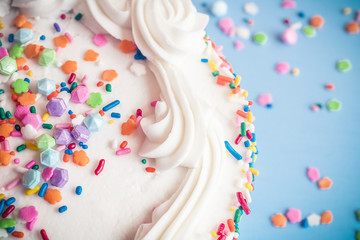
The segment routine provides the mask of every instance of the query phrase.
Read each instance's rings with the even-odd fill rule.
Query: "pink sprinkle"
[[[243,196],[242,192],[237,192],[237,194],[236,194],[240,204],[242,207],[246,215],[249,215],[251,211],[250,210],[247,204],[247,202],[246,200]]]
[[[231,67],[230,64],[227,63],[223,61],[222,63],[221,61],[220,68],[224,68],[222,67],[229,69],[229,71]]]
[[[139,125],[141,124],[139,124],[142,118],[142,116],[138,116],[135,121],[136,125],[136,129]]]
[[[243,137],[240,133],[236,139],[235,138],[235,143],[236,145],[240,143]]]
[[[37,218],[36,218],[32,221],[27,223],[26,226],[29,231],[32,231],[34,227],[34,225],[37,220]]]
[[[10,190],[17,186],[21,181],[21,178],[17,177],[19,178],[16,178],[8,184],[7,184],[5,188],[6,190]]]
[[[240,127],[242,121],[242,117],[237,115],[235,121],[236,126],[239,127]]]
[[[46,168],[45,168],[42,173],[41,175],[44,181],[46,182],[50,180],[50,179],[53,175],[54,169],[50,167]]]
[[[36,206],[30,206],[28,207],[23,207],[20,211],[20,218],[25,221],[29,223],[30,222],[36,221],[36,217],[38,216],[38,212],[35,207]]]
[[[55,124],[55,127],[56,129],[61,128],[71,128],[72,126],[72,124],[70,123],[61,123],[59,124]]]
[[[16,158],[15,157],[14,162],[15,164],[19,164],[20,163],[20,159]]]
[[[230,231],[226,229],[224,231],[224,235],[227,236],[231,235],[230,234]]]
[[[252,175],[251,171],[248,170],[246,173],[247,181],[251,183],[253,178],[252,179]]]
[[[3,143],[3,147],[4,151],[8,152],[9,150],[10,152],[10,144],[8,140],[4,140]]]
[[[33,167],[36,163],[34,160],[32,160],[24,166],[28,169],[29,169]]]
[[[285,44],[292,45],[293,45],[297,42],[298,36],[296,32],[293,28],[288,28],[286,29],[285,29],[281,36],[282,40]]]
[[[149,104],[153,107],[155,107],[157,102],[158,101],[153,101]]]
[[[260,105],[265,106],[266,106],[272,103],[272,95],[269,93],[263,93],[262,95],[261,93],[257,99],[257,101]]]
[[[302,219],[301,215],[302,215],[300,210],[299,209],[291,208],[287,211],[286,216],[289,221],[289,222],[293,223],[297,223],[301,221]]]
[[[73,38],[70,34],[70,33],[67,32],[64,34],[65,36],[69,41],[71,44],[73,42]]]
[[[92,109],[85,112],[85,118],[88,114],[96,112],[93,110],[95,109]]]
[[[56,47],[55,50],[57,57],[59,55],[61,51],[61,47]]]
[[[60,151],[58,152],[65,150],[66,148],[66,146],[65,145],[61,145],[57,147],[56,146],[56,151]]]
[[[12,137],[22,137],[22,135],[21,131],[12,131],[11,134]]]
[[[357,10],[357,12],[355,18],[356,21],[360,21],[360,10]]]
[[[225,58],[224,54],[222,53],[223,47],[222,45],[219,45],[215,47],[214,50],[219,57]]]
[[[307,171],[307,175],[310,181],[315,182],[319,180],[320,178],[320,174],[319,170],[315,167],[309,167]]]
[[[284,74],[289,73],[290,69],[290,67],[289,63],[285,62],[280,62],[276,64],[275,70],[280,74]]]
[[[317,112],[321,109],[320,108],[318,105],[315,104],[311,106],[312,111]]]
[[[87,81],[88,80],[88,76],[85,74],[81,80],[81,83],[85,84]]]
[[[251,163],[252,162],[252,158],[251,157],[247,157],[243,160],[247,163]]]
[[[131,149],[129,148],[124,148],[126,149],[121,149],[117,151],[116,150],[116,155],[118,155],[118,156],[127,154],[131,153]]]
[[[250,130],[247,130],[246,133],[247,138],[250,140],[254,137],[253,136]]]
[[[235,34],[235,29],[233,19],[229,17],[228,17],[221,19],[218,23],[219,28],[227,35],[232,36]]]
[[[100,46],[100,47],[105,45],[107,44],[107,40],[103,34],[94,34],[93,38],[93,42],[96,46]]]
[[[234,46],[236,50],[242,50],[244,47],[245,46],[244,43],[239,40],[237,40],[234,42]]]
[[[238,208],[240,205],[241,204],[237,201],[233,203],[234,207]]]
[[[292,0],[284,0],[282,3],[282,7],[286,9],[292,9],[296,8],[296,2]]]

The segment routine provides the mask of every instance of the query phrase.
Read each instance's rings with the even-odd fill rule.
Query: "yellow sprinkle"
[[[32,71],[28,71],[28,74],[31,78],[33,76],[33,72]]]
[[[212,60],[210,60],[209,63],[210,66],[213,71],[219,70],[218,69],[214,61]]]
[[[34,189],[30,189],[26,190],[25,195],[27,195],[28,196],[38,192],[40,190],[40,186],[38,184],[35,188],[34,186]]]
[[[26,148],[30,149],[34,151],[38,151],[40,149],[33,143],[28,141],[26,142],[25,143]]]
[[[233,206],[229,208],[230,211],[234,211],[234,207]]]
[[[256,152],[256,149],[254,145],[252,145],[249,147],[247,148],[253,152]]]
[[[249,168],[249,171],[256,176],[258,176],[259,175],[259,171],[253,168]]]
[[[249,191],[253,191],[253,185],[252,187],[251,183],[247,182],[246,184],[245,182],[245,186]]]
[[[236,87],[239,86],[241,80],[241,76],[237,75],[235,79],[235,82],[234,83]]]
[[[292,73],[294,76],[298,76],[300,74],[300,70],[298,68],[294,68],[292,71]]]
[[[0,23],[0,29],[3,29],[5,26],[3,23]]]
[[[248,96],[248,92],[246,91],[245,91],[241,94],[246,98]]]
[[[247,119],[249,123],[252,123],[253,121],[253,115],[251,111],[250,112],[249,110]]]
[[[5,194],[0,194],[0,200],[3,199],[7,198],[6,197]]]
[[[254,163],[256,161],[257,157],[256,153],[254,156]]]
[[[245,170],[245,169],[242,168],[241,171],[243,173],[247,172]]]
[[[229,97],[233,97],[234,95],[231,91],[229,94]]]
[[[217,233],[214,229],[211,233],[212,236],[214,237],[218,237]]]
[[[226,156],[230,155],[229,154],[229,151],[226,150]]]
[[[110,120],[109,119],[108,124],[113,124],[114,122],[114,120]]]
[[[43,114],[42,118],[43,122],[46,122],[49,117],[50,116],[48,112],[47,112]]]
[[[343,14],[347,15],[351,13],[352,9],[351,11],[351,8],[347,7],[345,8],[344,8],[342,12],[343,12]]]
[[[252,147],[253,146],[256,146],[256,142],[251,142]]]
[[[0,16],[0,21],[2,21],[2,18]]]

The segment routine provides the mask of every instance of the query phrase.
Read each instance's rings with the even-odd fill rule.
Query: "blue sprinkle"
[[[88,149],[88,145],[83,144],[82,148],[84,149]]]
[[[39,198],[40,197],[43,197],[44,196],[46,191],[48,187],[48,183],[43,183],[38,193]]]
[[[77,186],[75,191],[77,195],[81,195],[82,193],[82,187],[81,186]]]
[[[83,142],[79,142],[79,146],[83,146],[85,144]]]
[[[16,198],[12,197],[10,197],[10,198],[6,200],[5,205],[8,206],[9,206],[16,201]]]
[[[73,114],[73,112],[74,111],[70,110],[68,112],[69,115]]]
[[[60,212],[58,213],[63,213],[63,212],[67,211],[67,206],[65,205],[60,207],[59,207],[58,211]]]
[[[249,111],[249,107],[250,106],[246,105],[244,107],[244,112],[248,112]]]
[[[252,152],[251,157],[253,160],[254,162],[254,158],[255,154],[256,153]]]
[[[244,143],[245,147],[250,147],[250,143],[247,139]]]
[[[66,85],[66,83],[65,82],[61,82],[60,86],[63,87],[67,86]]]
[[[104,106],[102,110],[105,112],[111,109],[120,104],[120,101],[118,100],[116,100],[112,102],[105,106]]]
[[[136,54],[134,55],[134,59],[137,60],[146,60],[146,57],[142,54],[140,50],[138,49]]]
[[[200,60],[202,61],[201,62],[207,63],[208,61],[208,59],[204,58]]]
[[[64,87],[62,88],[61,88],[60,92],[65,91],[69,93],[70,93],[70,92],[69,88],[65,87]]]
[[[256,141],[256,137],[255,133],[252,133],[252,139],[249,141],[254,142]]]
[[[250,163],[249,164],[249,168],[253,168],[254,163],[252,162]]]
[[[3,211],[5,206],[5,199],[1,199],[3,200],[0,200],[0,213],[1,215]]]
[[[242,158],[242,157],[239,153],[235,151],[228,141],[223,142],[225,143],[225,146],[230,153],[231,154],[238,160],[241,160]]]
[[[298,13],[298,16],[301,18],[305,18],[305,13],[301,11]]]
[[[308,228],[309,226],[308,220],[306,218],[301,221],[301,226],[304,228]]]
[[[65,150],[65,154],[67,154],[72,155],[73,153],[74,152],[70,149],[66,149],[68,150]]]
[[[40,40],[45,40],[46,39],[45,35],[41,35],[40,38]]]
[[[266,107],[270,109],[272,108],[272,104],[267,104]]]
[[[256,151],[255,154],[258,154],[258,149],[256,145],[255,147]]]
[[[15,225],[14,227],[8,228],[6,229],[7,233],[12,233],[15,229]]]
[[[24,78],[24,81],[30,83],[30,79],[28,78]]]
[[[111,115],[111,117],[116,118],[121,118],[121,114],[120,113],[112,112]]]
[[[9,33],[8,40],[10,43],[14,41],[14,34],[11,33],[10,35]]]
[[[59,25],[57,24],[59,23],[54,23],[54,27],[57,32],[60,32],[61,30]]]

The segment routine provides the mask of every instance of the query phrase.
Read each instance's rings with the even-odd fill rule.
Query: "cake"
[[[197,12],[190,0],[140,0],[124,1],[98,0],[32,1],[14,0],[2,2],[2,47],[0,53],[1,108],[0,113],[1,121],[0,180],[0,211],[4,217],[0,219],[0,237],[22,236],[29,239],[68,239],[238,239],[241,214],[250,214],[252,183],[258,172],[254,167],[258,152],[255,139],[254,118],[250,109],[252,102],[246,99],[248,93],[240,85],[241,76],[235,73],[222,54],[205,32],[208,16]]]

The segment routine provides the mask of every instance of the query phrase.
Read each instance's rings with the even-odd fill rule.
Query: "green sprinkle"
[[[315,105],[317,105],[321,110],[323,107],[323,105],[319,103]]]
[[[16,148],[17,152],[20,152],[26,149],[26,145],[25,144],[21,144],[23,145],[20,145]]]
[[[6,116],[8,119],[12,118],[12,115],[10,111],[6,111]]]
[[[1,120],[3,120],[7,117],[6,116],[4,108],[0,107],[0,116]]]
[[[355,212],[357,220],[358,221],[360,222],[360,209]]]
[[[3,219],[1,219],[0,222],[0,228],[2,229],[11,228],[15,226],[16,225],[16,221],[15,219],[5,218]]]
[[[4,94],[6,92],[2,89],[0,89],[0,94]]]
[[[146,159],[142,159],[141,163],[142,162],[144,164],[146,164],[147,160],[146,162]]]
[[[17,71],[17,67],[15,59],[12,58],[8,56],[4,56],[1,60],[0,58],[0,73],[9,76],[13,74],[13,73]]]
[[[16,124],[15,127],[16,130],[18,131],[22,130],[21,129],[20,125]]]
[[[14,44],[10,49],[9,52],[9,56],[14,59],[19,58],[21,57],[24,49],[25,48],[21,47],[22,46],[18,44]]]
[[[84,14],[79,13],[75,16],[75,20],[80,21],[83,15]]]
[[[237,209],[235,213],[234,220],[235,223],[239,223],[241,216],[241,210],[239,209]]]
[[[341,59],[343,60],[339,60],[337,63],[337,70],[342,72],[346,72],[350,70],[351,70],[352,66],[350,61],[347,59]]]
[[[357,230],[355,235],[355,239],[358,240],[360,240],[360,230]]]
[[[327,104],[327,107],[329,111],[339,111],[341,108],[341,103],[340,101],[336,99],[334,99],[330,100]]]
[[[219,71],[217,70],[215,71],[214,72],[213,70],[212,75],[215,77],[219,75]]]
[[[30,109],[31,114],[32,113],[36,113],[36,109],[35,106],[31,106]]]
[[[243,122],[241,124],[241,134],[242,136],[246,136],[246,124],[247,123]]]
[[[42,127],[45,129],[47,129],[51,130],[53,127],[53,125],[51,124],[43,123]]]
[[[37,170],[39,169],[39,165],[34,165],[32,168],[32,169]]]
[[[29,83],[25,81],[22,79],[18,79],[11,84],[11,85],[13,88],[15,92],[16,93],[21,94],[19,93],[24,93],[28,92],[29,88]]]
[[[71,92],[76,88],[78,84],[75,82],[74,81],[72,85],[71,83],[70,92]]]
[[[303,34],[304,32],[305,36],[310,37],[312,37],[316,36],[316,31],[314,27],[310,26],[305,26],[303,29]]]
[[[86,102],[87,104],[93,108],[95,108],[100,105],[101,105],[103,101],[102,98],[101,93],[95,92],[97,93],[90,93],[90,96]]]
[[[2,41],[0,39],[0,47],[2,47]]]
[[[42,66],[48,66],[52,65],[55,61],[56,59],[56,55],[55,50],[47,48],[46,48],[39,54],[38,63]]]
[[[111,84],[106,84],[106,90],[107,92],[111,92],[112,91],[112,87]]]
[[[231,89],[235,89],[236,87],[234,83],[230,83],[229,86]]]
[[[267,40],[268,39],[266,34],[262,32],[260,32],[256,33],[253,37],[253,41],[258,44],[262,45],[266,44]]]

